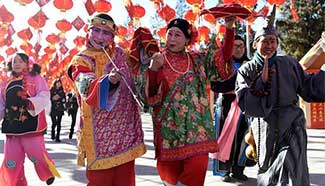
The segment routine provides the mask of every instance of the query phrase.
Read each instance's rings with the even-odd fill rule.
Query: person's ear
[[[188,46],[190,41],[190,39],[186,38],[185,45],[186,46]]]
[[[256,39],[253,43],[253,49],[256,49],[257,47],[257,43]]]

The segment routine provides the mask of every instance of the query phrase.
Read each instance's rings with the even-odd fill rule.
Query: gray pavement
[[[70,119],[66,114],[63,118],[62,125],[61,143],[57,143],[52,141],[49,134],[45,134],[46,146],[51,157],[53,158],[62,178],[57,178],[52,185],[55,186],[85,186],[87,182],[85,175],[85,168],[76,166],[76,142],[75,138],[71,140],[68,139],[68,134],[70,126]],[[145,141],[148,150],[146,154],[136,160],[136,180],[137,186],[162,186],[162,184],[157,173],[155,166],[153,141],[152,132],[153,132],[151,118],[149,114],[142,114],[143,128],[145,135]],[[325,130],[308,129],[308,160],[311,183],[312,186],[325,186]],[[257,168],[255,167],[246,168],[245,173],[250,179],[246,182],[223,183],[218,176],[212,176],[211,160],[210,162],[208,171],[206,177],[205,186],[252,186],[256,185],[256,178]],[[43,186],[47,184],[43,183],[38,178],[31,162],[26,157],[25,166],[25,171],[29,186]],[[0,160],[2,163],[3,157],[3,147],[5,136],[0,133]],[[50,118],[48,118],[49,127],[51,125]]]

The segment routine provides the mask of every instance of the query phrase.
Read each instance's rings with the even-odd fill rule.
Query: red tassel
[[[297,22],[299,19],[299,17],[297,13],[295,8],[292,6],[290,6],[291,13],[295,22]]]
[[[299,19],[299,17],[294,6],[294,0],[290,0],[290,7],[291,13],[295,22],[297,22]]]

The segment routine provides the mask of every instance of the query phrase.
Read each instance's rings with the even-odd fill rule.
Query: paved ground
[[[50,155],[54,160],[62,178],[55,180],[53,186],[82,186],[86,185],[86,181],[84,167],[76,167],[76,139],[68,140],[68,132],[70,123],[70,119],[65,115],[63,119],[62,127],[63,127],[61,136],[62,142],[58,143],[52,141],[49,134],[45,134],[46,142],[46,146]],[[140,158],[136,160],[136,178],[137,186],[158,186],[162,184],[155,168],[156,161],[152,158],[154,157],[152,134],[152,126],[150,116],[149,114],[142,114],[143,124],[143,129],[145,133],[145,140],[148,150],[146,154]],[[308,160],[310,172],[311,184],[313,186],[325,186],[325,130],[314,130],[308,129]],[[242,186],[252,186],[256,185],[256,167],[248,168],[245,170],[245,174],[250,178],[247,182],[222,183],[219,177],[212,176],[211,162],[206,177],[205,186],[235,186],[233,185]],[[32,163],[26,158],[25,166],[25,170],[29,186],[42,186],[47,185],[39,180],[34,170]],[[3,153],[4,135],[0,133],[0,160],[2,163]],[[48,120],[50,124],[49,117]]]

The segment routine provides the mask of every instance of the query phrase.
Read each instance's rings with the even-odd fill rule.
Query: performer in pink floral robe
[[[115,25],[113,20],[108,14],[99,14],[92,18],[90,24],[87,48],[73,58],[71,65],[69,69],[69,73],[78,91],[82,123],[77,133],[78,139],[78,165],[85,165],[86,160],[86,173],[89,181],[88,186],[119,186],[124,185],[131,186],[135,185],[135,179],[134,160],[144,154],[146,150],[143,139],[143,132],[141,126],[140,108],[131,93],[134,88],[134,83],[131,73],[128,68],[126,60],[126,53],[120,48],[115,46],[113,41],[115,30]]]
[[[2,133],[6,134],[6,140],[4,148],[4,159],[0,171],[0,186],[26,186],[27,183],[24,171],[24,162],[26,154],[34,164],[35,168],[40,180],[45,181],[49,185],[53,183],[55,176],[60,177],[53,163],[46,150],[43,134],[47,127],[45,112],[45,107],[49,104],[50,98],[50,93],[45,79],[38,74],[40,69],[40,67],[34,65],[33,69],[30,73],[28,70],[29,57],[22,53],[17,53],[10,64],[12,70],[12,74],[9,79],[3,81],[0,87],[0,120],[2,120]]]

